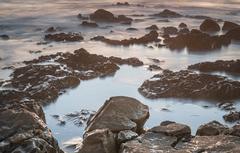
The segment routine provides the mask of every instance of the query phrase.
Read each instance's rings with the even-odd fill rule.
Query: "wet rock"
[[[182,15],[176,12],[166,9],[161,12],[157,14],[154,14],[154,16],[156,16],[164,18],[175,18],[182,17]]]
[[[103,9],[98,9],[98,10],[94,12],[94,13],[90,15],[90,19],[94,21],[101,22],[114,22],[127,23],[131,23],[132,21],[132,19],[127,17],[124,15],[120,15],[117,17],[113,16],[115,15],[110,12]]]
[[[118,144],[121,144],[136,138],[138,137],[138,134],[130,130],[123,130],[125,131],[120,131],[117,136],[117,140]]]
[[[3,40],[9,40],[11,38],[7,35],[3,34],[4,35],[0,35],[0,38]]]
[[[217,22],[211,19],[205,19],[200,26],[200,30],[210,32],[215,32],[220,31],[220,27]]]
[[[228,102],[223,102],[221,103],[217,106],[223,110],[227,111],[231,111],[236,109],[234,105],[232,104],[234,103]]]
[[[125,30],[132,31],[138,31],[138,29],[136,28],[128,28]]]
[[[58,41],[56,42],[65,41],[73,42],[76,41],[82,41],[83,39],[83,37],[78,33],[59,33],[55,34],[49,34],[45,35],[45,40],[52,41]]]
[[[123,59],[116,57],[111,56],[110,58],[109,56],[109,59],[110,61],[119,65],[121,65],[125,64],[134,66],[135,67],[140,66],[144,65],[142,64],[144,63],[137,58],[131,58]]]
[[[38,54],[42,52],[41,50],[35,50],[37,51],[31,50],[28,52],[31,54]]]
[[[158,33],[155,31],[151,31],[151,32],[147,34],[142,37],[138,38],[133,38],[121,40],[113,40],[106,38],[103,36],[97,36],[91,39],[91,40],[100,41],[101,41],[110,45],[118,45],[127,46],[135,44],[146,44],[151,42],[155,42],[159,41],[158,37]]]
[[[82,26],[89,27],[94,27],[92,28],[99,27],[97,26],[99,25],[94,22],[83,21],[81,24]]]
[[[179,30],[178,33],[179,34],[186,34],[190,33],[190,32],[188,28],[183,28]]]
[[[146,30],[159,30],[158,26],[156,25],[152,25],[148,27],[147,26]]]
[[[127,2],[117,2],[116,5],[119,6],[129,6],[131,5]]]
[[[92,131],[85,135],[84,139],[78,153],[117,153],[116,148],[116,144],[115,139],[113,134],[110,130],[106,129],[99,129]]]
[[[225,35],[228,39],[233,40],[240,41],[240,27],[236,28],[233,29],[228,31]]]
[[[234,125],[229,131],[230,136],[231,135],[240,137],[240,124],[236,124],[238,125]]]
[[[186,47],[189,51],[209,51],[219,49],[223,46],[226,46],[230,44],[231,42],[231,40],[226,37],[228,36],[224,35],[216,36],[211,36],[208,34],[207,34],[195,29],[192,29],[190,33],[184,34],[180,34],[175,37],[166,38],[164,41],[167,47],[173,50],[178,49],[182,49]]]
[[[58,30],[54,27],[50,27],[44,32],[48,33],[52,33],[57,31]]]
[[[235,73],[240,73],[240,60],[228,60],[230,61],[224,60],[226,61],[222,60],[218,60],[214,62],[205,62],[199,63],[192,65],[189,66],[188,69],[197,70],[201,71],[202,72],[220,72],[218,71],[222,72]]]
[[[240,120],[240,112],[234,111],[232,112],[230,112],[230,113],[223,116],[224,120],[228,122],[235,122]]]
[[[197,131],[196,135],[203,136],[213,136],[223,134],[227,132],[228,128],[220,123],[216,121],[211,121],[213,122],[210,122],[206,124],[200,126]]]
[[[191,131],[190,127],[186,125],[173,122],[164,122],[158,126],[154,127],[147,131],[150,132],[157,133],[161,133],[167,136],[170,136],[175,137],[179,139],[186,138],[184,139],[189,139],[191,136]]]
[[[178,29],[175,27],[169,26],[171,27],[164,27],[163,29],[163,33],[166,35],[174,35],[178,33]]]
[[[183,23],[180,23],[178,27],[181,28],[187,28],[187,24],[182,22]]]
[[[82,20],[88,20],[90,18],[82,15],[83,14],[78,14],[78,16],[77,17]]]
[[[113,97],[106,101],[105,103],[91,119],[88,123],[86,130],[86,132],[89,132],[98,129],[103,129],[107,128],[111,130],[112,132],[116,133],[125,130],[131,130],[135,132],[140,133],[143,131],[143,126],[149,116],[149,111],[148,106],[144,105],[137,100],[129,97]]]
[[[161,70],[163,69],[159,66],[157,65],[149,65],[148,70],[152,71]]]
[[[240,25],[237,24],[229,21],[225,21],[222,28],[223,31],[228,31],[239,27]]]
[[[165,70],[160,74],[158,74],[152,77],[151,79],[144,82],[139,89],[139,92],[144,96],[148,98],[163,98],[172,97],[183,98],[204,99],[225,100],[238,99],[240,91],[240,82],[236,81],[230,80],[225,77],[218,76],[214,75],[204,74],[200,74],[190,71],[184,70],[176,72],[173,72],[169,70]]]

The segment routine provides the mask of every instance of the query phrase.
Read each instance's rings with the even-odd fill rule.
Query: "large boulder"
[[[97,10],[92,14],[90,15],[90,19],[96,21],[102,21],[109,22],[113,22],[115,21],[115,17],[114,17],[113,13],[110,12],[103,9],[99,9]]]
[[[87,133],[94,130],[99,129],[104,129],[106,128],[111,130],[112,132],[117,133],[124,130],[131,130],[138,133],[142,133],[143,129],[143,125],[144,125],[149,116],[149,109],[148,107],[137,100],[133,98],[128,97],[124,97],[118,96],[120,97],[113,97],[106,101],[105,103],[92,118],[88,123],[86,130]]]
[[[229,21],[225,21],[222,28],[223,31],[228,31],[236,28],[240,26],[240,25]]]
[[[78,153],[117,153],[116,150],[116,144],[115,140],[114,135],[110,130],[106,129],[98,129],[93,131],[92,131],[88,133],[87,134],[84,139]]]
[[[211,19],[205,19],[200,26],[200,30],[210,32],[216,32],[220,30],[220,27],[217,22]]]
[[[226,133],[228,130],[228,128],[220,123],[216,121],[211,121],[213,122],[210,122],[204,125],[201,125],[198,129],[196,135],[205,136],[213,136]]]

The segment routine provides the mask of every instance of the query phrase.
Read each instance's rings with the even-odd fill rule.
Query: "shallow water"
[[[51,115],[57,114],[63,115],[84,109],[96,110],[108,99],[112,96],[128,96],[136,98],[150,107],[150,117],[146,124],[146,129],[158,125],[161,121],[170,120],[190,125],[192,130],[192,134],[194,134],[198,126],[209,121],[216,120],[226,124],[223,120],[222,117],[226,112],[216,107],[216,102],[191,100],[187,99],[165,99],[153,100],[147,99],[140,95],[137,90],[144,80],[151,78],[157,72],[149,72],[146,65],[153,63],[149,58],[156,58],[161,60],[160,66],[165,69],[175,70],[186,69],[188,65],[206,61],[240,59],[240,47],[239,43],[235,43],[225,48],[208,53],[190,53],[186,50],[178,51],[171,51],[165,48],[151,48],[139,45],[135,45],[128,47],[115,47],[99,42],[90,41],[90,38],[96,35],[103,35],[108,38],[119,39],[124,39],[132,37],[139,37],[147,33],[145,27],[155,24],[160,27],[167,26],[178,26],[179,23],[183,22],[187,23],[190,29],[198,27],[202,20],[185,18],[169,19],[170,22],[159,22],[157,18],[152,18],[147,15],[161,12],[165,7],[186,15],[204,15],[240,23],[240,18],[239,13],[240,4],[239,0],[226,1],[222,0],[217,3],[214,1],[193,1],[187,0],[170,2],[165,0],[157,1],[152,0],[148,1],[133,0],[128,2],[135,4],[144,4],[146,7],[129,6],[131,7],[118,7],[111,5],[119,0],[115,1],[107,0],[102,1],[94,0],[87,1],[79,0],[57,0],[59,1],[45,0],[38,1],[30,0],[23,1],[19,0],[0,0],[0,34],[8,34],[11,39],[7,41],[0,40],[0,67],[11,66],[17,67],[22,65],[20,62],[24,60],[30,60],[42,55],[46,55],[58,52],[70,52],[80,48],[84,48],[90,52],[107,56],[116,56],[125,58],[130,57],[137,57],[145,62],[145,66],[137,68],[126,66],[121,66],[121,68],[113,77],[99,78],[88,81],[82,81],[80,85],[76,88],[67,92],[58,98],[56,102],[44,107],[44,110],[48,125],[61,146],[66,141],[74,137],[82,136],[85,127],[77,127],[71,122],[67,122],[65,126],[59,126],[57,121]],[[123,14],[127,15],[142,14],[146,16],[138,17],[130,16],[135,19],[145,19],[141,22],[134,22],[131,26],[116,24],[109,26],[109,24],[100,24],[100,28],[94,29],[80,26],[81,21],[76,16],[78,13],[87,14],[91,13],[98,8],[104,8],[111,11],[115,14]],[[51,26],[59,27],[62,32],[81,32],[85,40],[77,43],[52,43],[45,45],[37,45],[37,43],[43,41],[44,31]],[[0,79],[8,79],[12,70],[0,70]],[[226,76],[235,80],[240,80],[240,76],[233,75],[217,72],[215,74]],[[125,30],[130,27],[138,28],[140,31],[130,32]],[[30,54],[29,50],[42,50],[41,54]],[[240,100],[236,100],[236,107],[240,110]],[[162,111],[163,107],[169,109],[169,111]],[[235,15],[229,15],[234,11]],[[115,32],[110,33],[111,29]],[[154,44],[149,45],[154,46]],[[72,150],[67,151],[72,152]]]

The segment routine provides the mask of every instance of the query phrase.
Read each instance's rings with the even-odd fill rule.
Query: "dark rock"
[[[117,2],[116,5],[119,6],[129,6],[131,5],[127,2]]]
[[[182,15],[173,11],[166,9],[161,12],[157,14],[154,14],[154,16],[156,16],[166,18],[175,18],[182,17]]]
[[[223,110],[228,111],[232,111],[236,109],[233,104],[234,103],[228,102],[223,102],[221,103],[217,106]]]
[[[180,23],[178,27],[181,28],[187,28],[187,24],[186,24],[182,22],[183,23]]]
[[[0,35],[0,38],[3,40],[9,40],[11,38],[7,35],[3,34],[4,35]]]
[[[178,29],[175,27],[169,26],[171,27],[165,27],[163,28],[163,32],[166,36],[167,34],[170,35],[174,35],[178,33]]]
[[[88,20],[90,18],[82,15],[83,14],[78,14],[78,16],[77,17],[82,20]]]
[[[190,71],[184,70],[177,72],[173,72],[169,70],[164,70],[162,74],[158,74],[152,77],[151,79],[144,82],[139,89],[139,92],[144,96],[148,98],[161,98],[172,97],[183,98],[204,99],[225,100],[237,99],[240,97],[239,92],[240,94],[240,82],[231,80],[229,80],[225,77],[218,76],[214,75],[204,74],[200,74]]]
[[[240,120],[240,112],[234,111],[235,112],[230,112],[230,113],[223,116],[224,120],[228,122],[235,122]]]
[[[186,34],[190,33],[190,32],[188,28],[183,28],[179,30],[178,33],[179,34]]]
[[[85,135],[83,142],[80,148],[78,153],[117,153],[116,148],[116,144],[113,133],[110,130],[106,129],[99,129],[92,131]]]
[[[148,69],[151,71],[161,70],[163,69],[159,66],[157,65],[149,65]]]
[[[140,66],[144,65],[142,64],[144,63],[137,58],[131,58],[123,59],[116,57],[111,56],[110,58],[109,56],[109,59],[110,61],[119,65],[121,65],[125,64],[134,66],[135,67]]]
[[[50,27],[44,32],[48,33],[52,33],[57,31],[58,30],[54,27]]]
[[[58,41],[56,42],[63,41],[68,41],[72,42],[77,41],[82,41],[83,39],[83,37],[78,33],[59,33],[57,34],[51,34],[45,35],[45,40],[54,41]]]
[[[233,29],[228,31],[225,35],[228,39],[233,40],[240,41],[240,27]]]
[[[152,25],[146,28],[148,30],[159,30],[158,26],[156,25]]]
[[[223,31],[228,31],[239,27],[240,25],[237,24],[232,22],[226,21],[225,21],[222,28]]]
[[[128,97],[113,97],[106,101],[105,103],[91,119],[88,123],[86,130],[86,132],[89,132],[98,129],[103,129],[107,128],[111,130],[112,132],[117,133],[124,130],[131,130],[138,133],[142,133],[143,129],[143,125],[144,125],[149,116],[149,110],[147,106],[142,104],[138,100]]]
[[[210,122],[204,125],[201,125],[198,129],[196,135],[203,136],[213,136],[223,134],[227,132],[228,128],[220,123],[216,121],[211,121],[213,122]]]
[[[240,137],[240,124],[236,125],[234,125],[229,131],[230,136],[231,135]]]
[[[231,73],[240,73],[240,60],[232,60],[226,61],[222,60],[218,60],[214,62],[207,62],[199,63],[192,65],[189,66],[188,69],[197,70],[201,71],[202,72],[214,72],[218,71]]]
[[[99,25],[94,22],[83,21],[81,25],[83,26],[90,27],[94,27],[92,28],[99,27],[97,26]]]
[[[125,30],[132,31],[138,31],[138,29],[136,28],[128,28]]]
[[[184,139],[189,139],[191,136],[191,131],[190,127],[186,125],[173,122],[168,122],[168,123],[167,125],[165,121],[164,123],[158,126],[154,127],[147,131],[150,132],[157,133],[161,133],[167,136],[177,137],[179,139],[186,138]]]
[[[42,52],[41,50],[35,50],[37,51],[31,50],[28,52],[31,54],[38,54]]]
[[[217,22],[211,19],[205,19],[200,26],[200,30],[210,32],[215,32],[220,31],[220,27]]]
[[[104,42],[111,45],[120,45],[127,46],[135,44],[146,44],[151,42],[155,42],[159,41],[158,37],[158,33],[155,31],[151,31],[151,32],[147,34],[142,37],[138,38],[133,38],[121,40],[113,40],[106,38],[103,36],[97,36],[91,39],[91,40],[100,41]]]

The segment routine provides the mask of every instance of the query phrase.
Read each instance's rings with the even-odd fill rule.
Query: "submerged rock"
[[[175,18],[182,17],[182,15],[176,12],[166,9],[163,10],[163,11],[157,14],[154,14],[154,16],[156,16],[164,18]]]
[[[144,105],[137,100],[133,98],[127,97],[113,97],[106,101],[105,103],[91,119],[88,123],[86,130],[86,132],[89,132],[98,129],[105,129],[105,128],[109,129],[113,132],[116,133],[125,130],[131,130],[138,133],[142,133],[143,129],[143,125],[144,125],[149,116],[149,111],[148,106]]]
[[[240,25],[229,21],[225,21],[222,28],[223,31],[227,31],[240,27]]]
[[[139,89],[139,92],[144,96],[148,98],[162,98],[171,97],[184,98],[203,99],[226,100],[236,99],[240,97],[239,92],[240,94],[240,82],[231,80],[229,80],[225,77],[218,76],[214,75],[204,74],[200,74],[190,71],[184,70],[177,72],[173,72],[169,70],[164,70],[162,74],[158,74],[152,77],[151,79],[144,82]]]
[[[3,40],[9,40],[11,38],[7,35],[3,34],[4,35],[0,35],[0,38]]]
[[[116,5],[119,6],[129,6],[131,5],[127,2],[117,2]]]
[[[240,41],[240,27],[236,28],[233,29],[228,31],[225,35],[228,39],[238,41]]]
[[[56,32],[58,30],[54,27],[50,27],[44,32],[49,33]]]
[[[159,30],[158,26],[156,25],[152,25],[148,27],[146,27],[146,30]]]
[[[56,42],[65,41],[73,42],[76,41],[82,41],[84,38],[78,33],[58,33],[56,34],[49,34],[45,35],[45,40],[52,41],[58,41]]]
[[[99,27],[97,26],[99,25],[94,22],[83,21],[81,24],[83,26],[90,27],[94,27],[92,28]]]
[[[217,22],[211,19],[205,19],[200,26],[200,30],[210,32],[215,32],[220,31],[220,27]]]
[[[220,72],[218,71],[222,72],[235,73],[240,73],[240,60],[231,60],[227,61],[226,59],[226,61],[222,60],[218,60],[214,62],[205,62],[199,63],[192,65],[188,66],[188,69],[198,70],[202,72]]]
[[[106,38],[103,36],[97,36],[91,39],[91,40],[100,41],[101,41],[108,44],[113,45],[118,45],[127,46],[135,44],[146,44],[151,42],[155,42],[159,41],[158,37],[158,33],[155,31],[151,31],[151,32],[147,34],[142,37],[138,38],[133,38],[121,40],[113,40]]]

